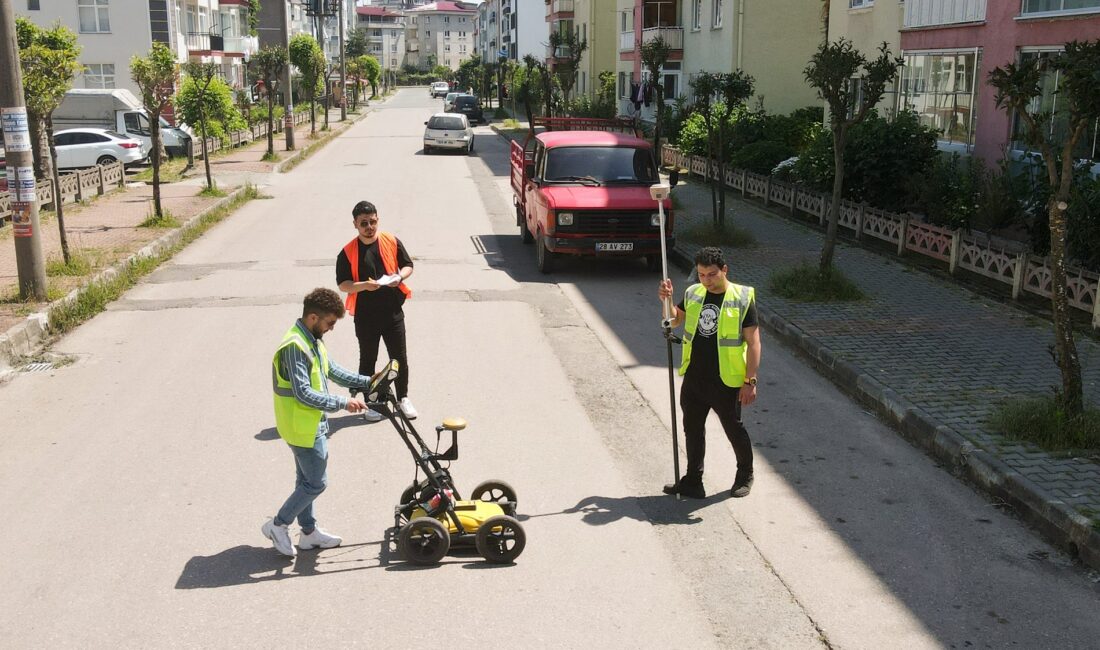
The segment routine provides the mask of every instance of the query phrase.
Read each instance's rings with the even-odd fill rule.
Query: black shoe
[[[738,471],[736,475],[735,480],[731,488],[731,496],[735,498],[741,498],[749,495],[753,484],[753,474],[751,470],[747,472]]]
[[[663,487],[663,493],[671,495],[678,494],[689,498],[702,499],[706,497],[705,489],[700,478],[691,478],[685,476],[673,484],[668,484]]]

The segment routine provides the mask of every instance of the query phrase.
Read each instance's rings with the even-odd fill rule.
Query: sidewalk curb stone
[[[1057,546],[1094,569],[1100,569],[1100,533],[1091,527],[1088,520],[1063,501],[1054,497],[992,454],[977,447],[953,429],[937,420],[857,366],[839,357],[830,349],[789,321],[764,306],[757,306],[761,323],[776,336],[810,360],[815,370],[862,403],[871,407],[897,429],[902,436],[921,447],[946,464],[952,473],[964,477],[990,496],[1001,500]],[[669,251],[671,260],[686,272],[691,270],[693,261],[678,248]]]

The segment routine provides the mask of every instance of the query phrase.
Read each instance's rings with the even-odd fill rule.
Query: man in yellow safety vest
[[[276,428],[293,453],[296,467],[295,489],[274,517],[263,524],[262,531],[280,553],[293,557],[297,553],[290,539],[288,527],[296,518],[301,528],[298,547],[304,549],[337,547],[343,539],[318,528],[314,515],[313,502],[327,487],[328,436],[329,430],[326,413],[344,409],[352,413],[362,412],[366,407],[363,400],[330,394],[327,384],[330,380],[344,387],[362,389],[369,386],[370,378],[348,371],[330,360],[322,338],[346,312],[339,294],[329,289],[319,288],[305,296],[302,315],[284,336],[272,360],[272,379]]]
[[[703,247],[694,258],[699,281],[686,289],[682,300],[674,309],[670,327],[684,326],[681,366],[678,373],[684,377],[680,399],[687,456],[686,474],[674,483],[664,487],[664,493],[703,499],[706,495],[702,480],[705,451],[705,423],[711,409],[717,414],[736,455],[737,471],[730,493],[735,498],[749,495],[753,482],[753,453],[748,433],[742,422],[741,409],[753,403],[757,395],[757,375],[761,354],[754,291],[752,287],[734,284],[727,279],[728,268],[721,250],[715,247]],[[673,292],[672,280],[664,279],[658,289],[661,301],[669,300]]]

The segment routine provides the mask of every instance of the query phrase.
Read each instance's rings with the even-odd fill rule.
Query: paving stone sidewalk
[[[987,418],[1006,400],[1050,395],[1050,387],[1060,385],[1060,376],[1048,350],[1054,339],[1048,322],[872,251],[841,243],[837,252],[837,266],[862,289],[869,299],[855,304],[818,304],[793,302],[778,297],[768,290],[768,277],[776,270],[806,260],[816,265],[823,239],[822,233],[738,198],[732,191],[727,196],[732,207],[728,221],[751,233],[758,243],[752,248],[726,250],[732,279],[756,287],[760,303],[842,358],[964,437],[1092,521],[1094,530],[1100,529],[1100,459],[1057,456],[1005,438],[989,428]],[[675,189],[677,229],[680,233],[692,224],[711,220],[710,190],[694,178]],[[1100,345],[1092,338],[1078,337],[1087,402],[1100,407]],[[680,238],[676,247],[689,261],[700,245]]]
[[[168,229],[139,227],[152,212],[152,183],[128,184],[125,188],[118,189],[85,204],[65,204],[65,219],[70,251],[83,253],[98,261],[97,267],[104,267],[124,258],[165,233]],[[231,191],[238,184],[246,180],[256,183],[263,175],[273,173],[277,164],[295,153],[285,151],[285,138],[281,131],[274,137],[274,148],[280,157],[279,161],[268,162],[261,160],[266,151],[266,137],[211,158],[212,171],[219,189]],[[162,206],[182,224],[216,203],[218,198],[197,196],[205,184],[205,173],[202,160],[198,159],[183,181],[161,184]],[[18,294],[18,272],[11,230],[10,226],[0,229],[0,299]],[[44,219],[40,230],[44,259],[61,260],[60,234],[52,212],[42,211]],[[28,313],[43,309],[45,305],[10,303],[0,303],[0,335],[24,321]],[[52,291],[63,294],[85,283],[87,276],[52,276],[48,278]],[[309,138],[311,124],[307,121],[295,127],[296,151],[300,152],[316,141]],[[367,112],[362,106],[359,114],[348,114],[348,122],[339,122],[339,109],[330,111],[330,129],[337,134]],[[322,136],[323,112],[318,112],[318,134]]]

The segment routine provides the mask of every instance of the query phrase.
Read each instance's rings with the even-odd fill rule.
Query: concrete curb
[[[760,321],[767,330],[809,359],[815,370],[840,387],[843,391],[874,410],[896,428],[908,440],[928,451],[932,456],[948,465],[954,474],[963,477],[990,496],[1010,506],[1027,522],[1035,527],[1051,542],[1090,567],[1100,569],[1100,533],[1092,528],[1090,521],[1062,500],[1054,497],[992,454],[975,446],[952,428],[943,424],[859,367],[840,357],[832,350],[774,311],[764,306],[758,306]],[[684,270],[689,272],[694,264],[679,248],[669,252],[671,261]]]
[[[126,258],[92,276],[84,285],[73,290],[65,296],[49,304],[46,310],[29,315],[23,322],[12,327],[0,337],[0,383],[10,379],[16,370],[11,364],[19,358],[33,355],[48,336],[50,314],[55,309],[70,304],[76,300],[93,284],[116,276],[120,271],[133,262],[142,258],[156,255],[178,243],[185,233],[206,215],[228,204],[245,192],[243,186],[228,195],[189,219],[183,224],[146,245]]]

